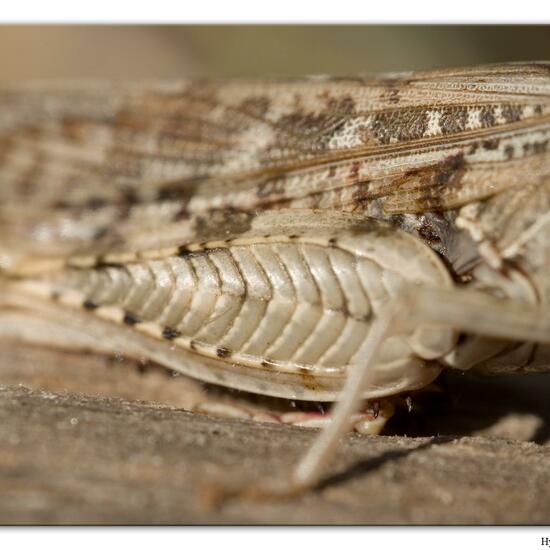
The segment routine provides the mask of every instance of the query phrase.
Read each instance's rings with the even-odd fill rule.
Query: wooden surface
[[[389,431],[417,434],[373,437],[348,435],[322,485],[313,492],[282,502],[252,502],[236,497],[214,506],[220,485],[246,486],[261,478],[285,474],[316,436],[315,430],[241,420],[215,418],[183,411],[176,407],[200,389],[186,389],[186,382],[166,376],[159,368],[140,371],[133,365],[109,361],[103,358],[27,348],[13,344],[0,349],[0,524],[147,524],[248,523],[473,524],[483,523],[550,524],[550,447],[547,443],[550,405],[547,380],[479,381],[457,377],[443,383],[448,388],[437,406],[430,408],[417,398],[414,413],[402,415]]]

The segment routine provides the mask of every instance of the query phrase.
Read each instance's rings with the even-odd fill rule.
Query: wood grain
[[[452,380],[458,400],[452,408],[435,415],[413,415],[417,419],[393,428],[395,432],[446,434],[434,437],[385,436],[381,437],[348,436],[321,488],[294,500],[257,503],[234,498],[217,508],[208,505],[215,486],[228,481],[235,485],[284,471],[301,456],[316,435],[316,431],[271,424],[213,418],[186,412],[173,406],[184,393],[180,378],[171,378],[154,369],[141,373],[123,362],[113,364],[103,358],[21,347],[14,344],[4,347],[0,356],[0,383],[0,411],[0,524],[184,524],[211,523],[278,524],[282,523],[377,524],[549,524],[550,499],[550,446],[519,439],[535,439],[543,444],[548,437],[547,387],[534,392],[521,384],[503,385],[494,380],[475,384]],[[101,396],[102,388],[113,394],[126,395],[125,399]],[[138,401],[139,396],[156,401]]]

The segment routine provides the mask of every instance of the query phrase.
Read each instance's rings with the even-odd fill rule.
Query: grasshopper
[[[377,432],[391,412],[388,398],[427,386],[445,369],[476,369],[487,373],[548,371],[550,367],[550,147],[550,63],[519,63],[461,69],[339,78],[174,81],[122,84],[43,84],[3,91],[0,96],[0,335],[35,343],[121,354],[150,360],[203,381],[282,399],[337,402],[328,423],[285,484],[285,491],[314,486],[363,402],[370,401],[373,410],[362,419],[363,431]]]

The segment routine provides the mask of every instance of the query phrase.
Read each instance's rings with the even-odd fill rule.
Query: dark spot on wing
[[[400,90],[396,88],[394,88],[389,91],[387,98],[388,102],[392,104],[396,104],[400,102]]]
[[[104,239],[109,233],[110,229],[111,228],[107,227],[103,226],[104,227],[99,227],[94,230],[94,233],[92,237],[92,240],[97,241]]]
[[[173,181],[162,184],[156,189],[156,201],[175,201],[180,203],[182,207],[186,206],[190,200],[196,193],[201,184],[201,179],[195,180]]]
[[[276,200],[284,196],[286,187],[284,177],[277,175],[265,179],[257,185],[256,193],[257,197],[264,200],[268,199],[272,200]]]
[[[458,183],[458,180],[462,177],[465,165],[464,154],[462,153],[458,153],[445,161],[436,167],[434,177],[434,183],[440,187],[449,183]]]
[[[107,200],[103,197],[89,197],[86,203],[86,207],[91,210],[97,210],[104,207],[108,204]]]
[[[66,210],[71,208],[73,206],[68,201],[61,199],[59,199],[54,201],[51,205],[53,209],[58,210]]]
[[[224,347],[218,347],[216,350],[216,355],[220,358],[226,358],[231,356],[231,352],[228,348]]]
[[[356,211],[366,210],[369,204],[374,198],[370,190],[369,181],[362,181],[356,185],[356,189],[353,194],[352,199],[353,206],[353,210]]]
[[[134,205],[138,203],[139,202],[139,198],[134,188],[124,188],[122,192],[122,198],[123,202],[129,205]]]
[[[123,318],[123,322],[128,325],[131,326],[135,325],[140,322],[139,318],[133,314],[129,312],[125,312]]]
[[[482,107],[479,113],[479,119],[481,124],[483,128],[491,127],[495,125],[494,107],[490,105]]]
[[[506,123],[511,123],[519,121],[521,117],[523,111],[523,107],[519,105],[506,105],[501,108],[501,116],[505,119]]]
[[[33,177],[26,176],[17,186],[16,191],[18,195],[24,198],[29,198],[37,192],[39,187],[37,183]]]
[[[181,336],[181,332],[172,328],[168,327],[165,327],[162,332],[162,337],[168,340],[172,340],[177,338]]]
[[[145,364],[140,361],[137,365],[137,369],[140,374],[144,374],[145,373],[151,369],[151,365],[149,365]],[[167,372],[170,374],[170,371]],[[165,370],[167,369],[162,369]]]
[[[349,179],[353,180],[357,179],[361,165],[361,161],[356,161],[352,163],[349,173]]]
[[[471,144],[469,148],[468,153],[470,155],[474,154],[478,149],[479,147],[479,143],[477,142],[475,142]]]
[[[523,145],[523,151],[526,156],[545,153],[548,147],[548,140],[544,140],[539,142],[528,142]]]
[[[96,268],[118,267],[120,266],[116,262],[108,261],[104,256],[100,255],[95,258],[95,262],[94,264]]]
[[[494,150],[498,149],[499,144],[500,140],[498,138],[494,138],[492,139],[488,139],[483,141],[481,145],[486,150]]]
[[[511,160],[514,156],[514,147],[511,145],[507,145],[504,150],[505,156],[507,160]]]
[[[260,118],[264,117],[270,106],[270,99],[266,96],[251,96],[244,99],[238,107],[240,111],[254,118]]]

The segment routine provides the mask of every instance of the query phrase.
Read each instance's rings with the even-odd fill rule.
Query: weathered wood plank
[[[0,523],[88,524],[135,523],[406,523],[550,523],[550,446],[505,439],[507,434],[516,437],[544,439],[544,411],[533,397],[531,413],[526,399],[510,403],[510,392],[501,394],[513,416],[495,413],[490,419],[475,423],[484,389],[468,392],[468,385],[463,385],[463,433],[493,433],[502,437],[439,436],[434,438],[348,436],[322,489],[289,501],[256,503],[233,499],[216,509],[207,506],[211,486],[226,481],[236,484],[283,472],[301,456],[316,435],[314,431],[279,425],[220,419],[184,412],[166,404],[78,394],[74,381],[95,369],[93,356],[77,361],[70,355],[65,355],[65,366],[74,368],[75,378],[59,377],[73,393],[34,390],[14,385],[14,370],[9,377],[6,364],[20,367],[21,377],[34,364],[36,388],[38,372],[48,373],[48,359],[62,361],[59,352],[25,352],[15,346],[3,350],[0,366],[2,381],[12,384],[0,388]],[[152,386],[153,374],[140,375],[129,369],[126,388]],[[166,395],[174,392],[173,380],[164,376]],[[424,431],[438,426],[435,418],[425,422]],[[441,415],[442,420],[457,416],[457,409]],[[49,384],[42,378],[42,386],[53,386],[50,370]],[[32,377],[26,376],[26,385],[33,385]],[[459,434],[459,423],[452,428]]]

